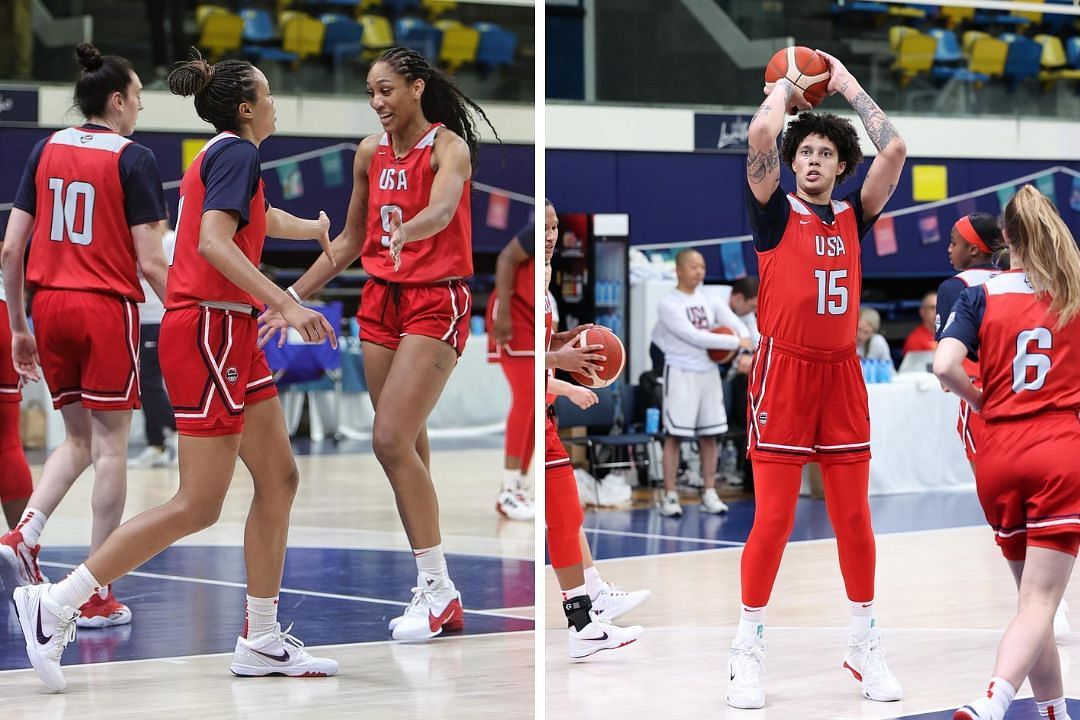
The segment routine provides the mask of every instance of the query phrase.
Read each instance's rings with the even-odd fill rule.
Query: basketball
[[[590,388],[601,388],[610,385],[621,375],[625,361],[625,351],[621,340],[608,328],[601,326],[596,326],[580,333],[573,341],[575,347],[581,347],[591,345],[603,345],[604,349],[598,352],[607,358],[600,371],[592,371],[588,374],[575,372],[569,373],[575,382]]]
[[[792,46],[783,49],[774,54],[766,68],[765,79],[768,89],[778,80],[785,77],[801,90],[806,101],[812,106],[816,106],[824,99],[830,77],[829,66],[825,59],[814,50],[803,46]]]
[[[730,350],[714,349],[708,349],[708,354],[711,359],[719,364],[725,364],[733,360],[737,353],[737,349]],[[719,326],[711,329],[711,333],[722,334],[736,335],[734,330],[726,326]]]

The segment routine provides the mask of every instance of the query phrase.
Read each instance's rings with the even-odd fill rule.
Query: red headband
[[[960,236],[970,244],[976,247],[982,252],[989,255],[993,255],[993,252],[986,242],[978,234],[971,223],[970,216],[965,215],[956,222],[953,229],[957,231]]]

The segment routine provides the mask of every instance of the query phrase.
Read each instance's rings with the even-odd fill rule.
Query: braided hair
[[[198,51],[192,49],[192,59],[177,65],[168,78],[169,89],[174,94],[182,96],[195,95],[195,108],[200,118],[213,125],[218,132],[239,130],[238,105],[243,102],[255,103],[257,95],[255,68],[250,62],[242,60],[224,60],[212,65],[205,60]]]
[[[112,55],[103,55],[93,44],[82,43],[75,47],[75,56],[83,71],[76,83],[74,93],[75,104],[84,118],[98,117],[104,115],[109,98],[115,92],[126,95],[128,87],[132,84],[134,69],[130,62],[123,57]]]
[[[382,54],[375,62],[384,62],[397,74],[405,78],[410,84],[419,79],[424,81],[425,85],[421,98],[421,106],[425,117],[433,121],[440,122],[465,140],[469,148],[473,171],[477,169],[480,138],[472,114],[480,115],[501,144],[501,139],[482,108],[459,89],[453,80],[437,68],[433,68],[421,54],[414,50],[403,47],[392,47]]]

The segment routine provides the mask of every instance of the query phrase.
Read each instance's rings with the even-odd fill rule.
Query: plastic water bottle
[[[648,434],[655,434],[659,433],[660,412],[658,408],[651,407],[646,409],[645,422],[645,432]]]
[[[862,357],[861,364],[862,372],[865,384],[869,384],[874,382],[872,363],[872,361]]]
[[[895,372],[891,359],[883,359],[879,361],[880,365],[879,370],[879,382],[884,383],[891,383]]]
[[[729,477],[735,474],[737,467],[737,452],[733,440],[728,439],[724,445],[721,452],[720,463],[720,472],[722,476]]]

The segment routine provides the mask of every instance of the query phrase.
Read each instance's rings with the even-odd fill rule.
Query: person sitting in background
[[[930,291],[923,297],[919,312],[921,323],[907,335],[903,347],[903,353],[935,350],[937,346],[936,333],[937,295],[936,291]]]
[[[856,340],[856,348],[858,356],[863,359],[874,360],[886,359],[891,361],[891,357],[888,343],[880,333],[881,319],[879,314],[874,308],[864,307],[860,309]]]

